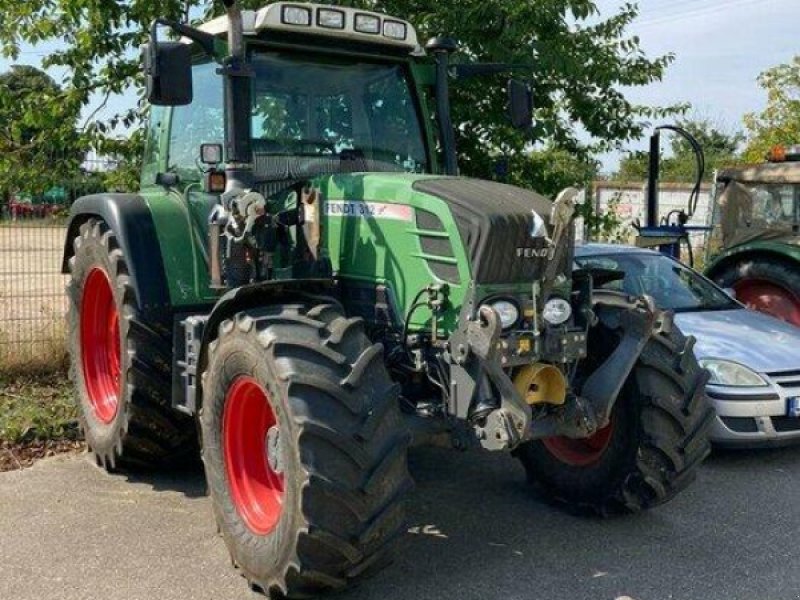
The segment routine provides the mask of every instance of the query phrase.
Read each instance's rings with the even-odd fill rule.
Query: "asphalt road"
[[[411,502],[410,531],[396,564],[351,592],[335,596],[337,600],[509,599],[626,600],[799,600],[800,591],[800,448],[769,451],[717,454],[708,461],[695,485],[669,505],[642,515],[605,521],[567,515],[533,495],[524,483],[521,469],[511,458],[478,453],[461,454],[431,449],[412,454],[412,470],[418,485]],[[0,600],[130,600],[135,599],[232,600],[257,598],[231,568],[223,544],[216,535],[201,471],[147,477],[104,474],[81,456],[48,459],[27,470],[0,475]]]

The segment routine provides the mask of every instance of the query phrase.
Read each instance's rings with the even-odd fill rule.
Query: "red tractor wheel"
[[[792,291],[781,285],[763,279],[747,278],[737,281],[733,286],[738,300],[750,308],[777,317],[800,327],[800,299]]]
[[[277,305],[240,313],[219,325],[219,336],[209,347],[208,364],[204,371],[200,419],[204,465],[217,524],[234,563],[253,588],[273,597],[316,597],[319,593],[338,589],[386,564],[394,542],[404,531],[404,496],[412,484],[407,469],[408,433],[399,411],[398,392],[383,364],[383,348],[367,339],[361,319],[347,319],[338,305],[332,303],[309,307],[301,304]]]
[[[739,301],[751,308],[800,326],[800,264],[771,254],[758,254],[741,259],[736,262],[728,264],[723,268],[712,273],[712,277],[718,285],[735,290]]]
[[[82,349],[82,372],[88,399],[96,418],[105,425],[112,422],[117,414],[119,406],[121,363],[119,315],[108,274],[100,267],[95,267],[90,272],[84,283],[81,305],[80,324],[80,341]]]
[[[130,284],[126,259],[114,234],[102,220],[91,219],[81,225],[79,232],[72,241],[74,255],[68,260],[71,278],[68,286],[69,306],[68,319],[72,377],[75,383],[81,423],[87,442],[98,463],[105,467],[159,465],[182,460],[196,453],[196,432],[192,419],[171,410],[171,341],[140,320],[134,292]]]
[[[284,497],[284,483],[283,468],[279,453],[279,440],[280,430],[276,414],[266,389],[254,377],[242,376],[234,381],[226,394],[222,428],[224,460],[233,504],[247,527],[256,534],[265,535],[272,531],[280,519]]]
[[[657,334],[649,340],[614,406],[609,425],[585,439],[549,438],[526,443],[515,452],[524,465],[530,481],[549,497],[568,506],[602,515],[643,510],[666,502],[692,481],[699,465],[711,450],[707,433],[713,419],[713,409],[708,405],[705,393],[706,376],[682,334],[673,326],[669,333]],[[614,340],[619,338],[619,330],[601,325],[590,331],[590,355],[601,361],[614,349]]]
[[[590,466],[598,462],[608,449],[614,429],[612,422],[588,438],[582,439],[575,439],[561,436],[542,439],[543,446],[556,458],[567,465],[578,467]]]

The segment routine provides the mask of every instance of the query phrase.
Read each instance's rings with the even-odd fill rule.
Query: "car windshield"
[[[600,288],[621,291],[631,295],[651,295],[660,308],[683,312],[707,310],[728,310],[742,307],[735,302],[721,289],[691,269],[663,255],[639,253],[620,254],[576,257],[576,263],[582,268],[590,270],[595,269],[618,271],[624,273],[624,277],[601,285]]]
[[[429,169],[419,112],[403,66],[392,64],[301,57],[273,52],[255,52],[252,60],[255,76],[252,125],[254,154],[267,158],[264,164],[277,164],[281,162],[270,157],[286,157],[292,161],[290,168],[306,171],[314,168],[335,170],[340,158],[362,166],[359,170],[425,172]]]

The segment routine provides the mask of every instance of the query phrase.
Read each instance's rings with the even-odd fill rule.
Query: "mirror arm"
[[[451,71],[456,79],[468,79],[473,77],[507,73],[511,73],[517,71],[525,71],[532,72],[534,66],[530,65],[503,63],[475,63],[473,64],[461,64],[452,66]]]
[[[151,39],[157,42],[157,26],[162,25],[169,28],[182,36],[192,40],[207,54],[213,57],[215,53],[215,40],[214,36],[210,34],[172,20],[160,18],[153,21],[151,28]]]

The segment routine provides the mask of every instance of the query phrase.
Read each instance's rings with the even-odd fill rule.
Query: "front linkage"
[[[633,298],[620,293],[595,291],[589,296],[591,306],[582,307],[588,325],[584,328],[551,328],[511,337],[503,336],[497,313],[487,307],[473,308],[475,304],[471,298],[464,304],[458,328],[450,338],[445,358],[450,368],[449,412],[457,418],[466,419],[473,425],[480,444],[488,450],[512,450],[524,442],[552,437],[587,438],[608,426],[614,404],[648,341],[654,336],[672,330],[672,315],[657,309],[650,298]],[[578,394],[575,390],[568,392],[566,400],[534,418],[532,406],[509,375],[509,369],[529,364],[531,360],[520,348],[533,348],[533,355],[549,363],[564,363],[584,358],[591,327],[598,324],[597,309],[610,309],[618,314],[623,335],[615,350],[584,381]],[[690,351],[693,341],[691,337],[682,352]]]

